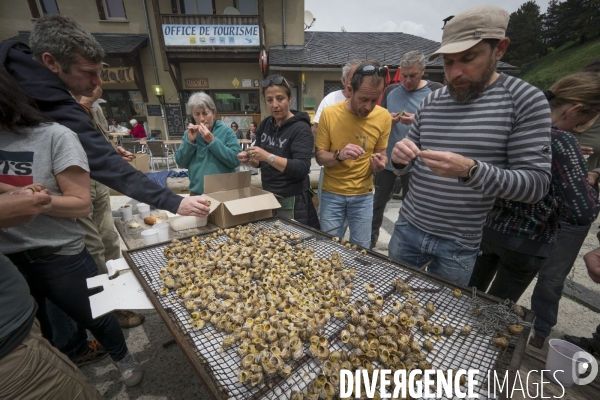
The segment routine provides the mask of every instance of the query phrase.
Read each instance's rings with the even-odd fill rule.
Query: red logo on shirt
[[[33,183],[33,162],[34,152],[12,152],[0,150],[0,182],[18,187],[22,187]]]

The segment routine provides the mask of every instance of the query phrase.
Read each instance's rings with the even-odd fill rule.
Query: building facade
[[[280,73],[293,83],[293,107],[313,115],[321,99],[329,92],[340,89],[341,66],[353,59],[375,59],[392,67],[392,77],[401,57],[407,51],[418,49],[429,55],[439,46],[438,42],[402,33],[305,32],[303,0],[5,0],[0,3],[0,40],[15,38],[27,43],[32,26],[41,15],[58,13],[72,17],[95,36],[106,52],[108,65],[102,73],[104,108],[105,115],[123,124],[134,118],[146,125],[155,136],[166,137],[181,136],[187,123],[185,102],[194,91],[205,91],[214,99],[220,117],[227,123],[235,121],[245,131],[251,121],[258,122],[269,114],[262,98],[261,81],[269,74]],[[429,62],[426,71],[428,79],[441,81],[444,75],[440,61]],[[500,63],[500,68],[510,72],[511,66]]]

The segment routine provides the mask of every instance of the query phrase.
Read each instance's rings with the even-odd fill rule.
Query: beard
[[[494,73],[496,68],[496,61],[492,58],[481,74],[479,78],[474,80],[467,78],[460,78],[450,81],[445,75],[444,79],[450,95],[455,102],[460,103],[466,102],[477,97],[485,90],[490,79]],[[467,83],[470,85],[463,87],[456,87],[455,84],[463,84]]]

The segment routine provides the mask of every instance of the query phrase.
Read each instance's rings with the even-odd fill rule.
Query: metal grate
[[[189,330],[189,314],[172,291],[165,297],[156,295],[162,284],[158,271],[168,263],[163,253],[164,244],[127,252],[125,256],[137,276],[143,280],[142,285],[152,300],[167,312],[169,320],[163,317],[167,325],[182,333],[188,340],[178,343],[188,356],[199,358],[205,371],[213,382],[218,389],[212,393],[218,398],[243,399],[274,399],[289,398],[291,391],[296,390],[302,391],[320,370],[320,362],[306,355],[300,360],[286,362],[295,370],[289,378],[283,379],[278,376],[265,379],[265,384],[253,388],[236,380],[240,369],[240,358],[236,352],[237,345],[224,351],[220,349],[223,338],[229,334],[217,331],[209,322],[201,332]],[[356,268],[356,273],[351,301],[368,299],[364,283],[375,283],[378,292],[384,295],[383,314],[391,312],[391,303],[396,300],[407,301],[406,297],[394,290],[391,283],[400,277],[414,289],[414,298],[422,304],[432,301],[437,309],[430,319],[432,324],[451,325],[459,332],[466,323],[474,327],[477,317],[473,314],[469,297],[464,295],[459,298],[453,297],[454,286],[425,273],[402,265],[374,253],[363,255],[331,240],[330,236],[291,221],[274,218],[253,223],[273,229],[276,221],[280,222],[279,229],[302,235],[302,246],[313,248],[319,257],[328,257],[336,250],[343,258],[345,268]],[[492,369],[505,370],[515,355],[521,356],[514,351],[518,337],[512,336],[509,347],[500,351],[490,344],[492,337],[474,330],[469,336],[453,335],[434,342],[434,349],[427,354],[427,360],[437,369],[479,369],[481,375]],[[332,318],[324,328],[324,334],[330,341],[330,350],[343,349],[349,352],[352,348],[338,340],[339,332],[349,323]],[[475,388],[476,392],[487,398],[487,382],[480,377],[481,386]],[[415,326],[412,330],[413,336],[421,342],[425,336]],[[225,240],[225,235],[212,240],[218,242]],[[305,354],[308,347],[305,343]]]
[[[344,88],[343,84],[339,81],[324,81],[324,97],[331,93],[339,90],[343,90]]]

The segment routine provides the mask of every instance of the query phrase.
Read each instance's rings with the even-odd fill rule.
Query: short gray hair
[[[355,59],[345,64],[342,69],[342,78],[348,78],[349,73],[352,68],[360,64],[362,62],[359,60]]]
[[[44,15],[35,23],[30,36],[30,47],[35,59],[41,62],[44,53],[50,53],[60,64],[63,71],[68,73],[72,64],[75,63],[78,54],[87,60],[96,63],[100,63],[106,54],[103,49],[94,37],[72,18],[62,15],[56,15]]]
[[[421,70],[425,68],[425,57],[423,53],[419,50],[414,50],[408,52],[404,54],[400,61],[400,67],[409,67],[418,62]]]
[[[139,122],[135,119],[132,119],[128,122],[132,125],[137,125],[138,123]]]
[[[190,116],[196,108],[201,108],[205,110],[207,109],[212,110],[213,114],[217,114],[216,106],[214,102],[210,96],[204,92],[196,92],[191,95],[187,103],[187,111]]]

